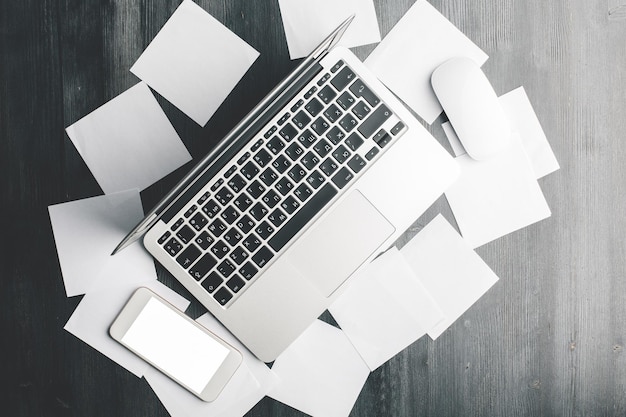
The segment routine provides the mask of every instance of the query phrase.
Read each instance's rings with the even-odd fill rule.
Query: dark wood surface
[[[626,14],[620,0],[432,0],[433,4],[491,56],[484,68],[499,95],[523,84],[563,169],[539,181],[553,212],[551,218],[479,248],[478,252],[502,279],[435,342],[424,337],[370,375],[351,415],[355,416],[626,416],[626,307],[625,218],[626,182]],[[1,0],[0,5],[0,205],[2,233],[0,248],[0,414],[6,416],[164,416],[168,415],[148,385],[62,329],[81,297],[66,298],[46,206],[101,194],[100,189],[63,129],[138,81],[128,70],[177,6],[180,0]],[[199,4],[260,52],[261,56],[206,127],[201,128],[164,100],[159,101],[196,161],[297,63],[289,60],[277,0],[199,0]],[[376,7],[383,36],[398,21],[414,0],[376,0]],[[145,207],[151,207],[185,171],[188,165],[141,193]],[[296,416],[302,414],[266,397],[248,415],[253,416]],[[454,220],[443,198],[405,234],[409,237],[438,212]],[[159,279],[184,294],[184,290],[160,269]],[[429,128],[438,139],[444,139],[439,120]],[[364,59],[374,46],[354,49]],[[195,304],[190,314],[202,313]]]

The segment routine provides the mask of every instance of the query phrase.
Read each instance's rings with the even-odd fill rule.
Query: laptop
[[[443,192],[457,177],[458,169],[453,159],[394,95],[389,92],[349,50],[336,45],[353,18],[340,25],[326,40],[252,110],[146,217],[117,247],[116,252],[142,236],[145,247],[162,265],[259,359],[270,363],[295,340],[346,288],[357,271],[392,244]]]

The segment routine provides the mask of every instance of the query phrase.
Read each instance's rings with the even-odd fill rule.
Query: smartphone
[[[112,324],[109,330],[111,337],[204,401],[210,402],[216,398],[242,362],[242,356],[240,352],[215,335],[147,288],[142,287],[135,292]]]

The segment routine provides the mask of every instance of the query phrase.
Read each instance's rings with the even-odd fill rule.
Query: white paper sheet
[[[140,82],[92,112],[67,128],[66,132],[105,194],[136,188],[142,190],[192,159],[192,158],[146,84]]]
[[[339,43],[347,47],[352,47],[379,42],[381,38],[373,0],[344,0],[340,1],[330,0],[279,0],[280,10],[291,59],[301,58],[306,56],[337,27],[352,14],[356,14],[355,18]]]
[[[156,273],[153,271],[152,275],[146,276],[144,282],[140,285],[136,284],[120,285],[97,291],[87,293],[81,301],[63,329],[66,330],[140,378],[150,365],[141,359],[112,338],[109,334],[109,328],[115,319],[136,289],[141,286],[149,288],[181,310],[185,310],[190,302],[156,280]]]
[[[172,417],[211,416],[227,416],[238,417],[242,416],[258,403],[277,382],[277,378],[267,366],[251,354],[237,339],[209,314],[205,314],[197,319],[198,322],[241,352],[243,357],[242,364],[225,387],[216,400],[210,403],[203,402],[173,381],[156,370],[151,370],[145,374],[146,379]]]
[[[144,282],[146,276],[154,276],[154,264],[152,258],[141,245],[132,245],[114,256],[109,255],[122,239],[144,216],[139,193],[136,189],[122,192],[53,205],[48,207],[51,222],[67,296],[76,296],[87,292],[125,283]]]
[[[443,313],[432,297],[417,278],[400,252],[394,246],[371,263],[355,277],[349,287],[328,309],[370,369],[374,370],[412,343],[424,335],[431,328],[444,319]]]
[[[271,369],[280,380],[268,395],[277,400],[312,416],[327,417],[343,417],[348,416],[369,374],[369,369],[342,331],[317,319],[312,325],[277,358]]]
[[[410,267],[426,289],[443,311],[445,318],[428,331],[429,336],[434,339],[438,337],[472,305],[499,279],[489,267],[471,248],[446,220],[440,214],[402,248],[401,252]]]
[[[257,58],[259,53],[191,0],[184,0],[131,68],[131,72],[137,76],[200,125],[204,126]]]
[[[544,197],[518,135],[514,133],[511,138],[511,146],[496,157],[485,161],[476,161],[465,155],[456,158],[461,169],[461,176],[445,193],[447,199],[464,239],[474,248],[546,218],[550,216],[550,210]]]
[[[447,60],[456,57],[468,57],[481,66],[489,57],[431,5],[426,0],[418,0],[385,37],[364,63],[381,81],[429,124],[430,124],[443,112],[430,83],[430,77],[435,68]]]
[[[519,133],[524,148],[531,162],[533,170],[537,179],[542,177],[559,169],[559,165],[527,95],[523,87],[519,87],[501,96],[499,100],[505,112],[509,117],[513,130]]]
[[[522,86],[499,97],[500,102],[511,123],[512,130],[517,132],[520,136],[522,144],[530,160],[534,172],[537,179],[542,177],[559,169],[559,165],[528,98]],[[442,126],[455,155],[459,156],[466,153],[450,122],[444,122]]]

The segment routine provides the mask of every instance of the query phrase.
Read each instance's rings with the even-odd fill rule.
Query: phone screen
[[[229,353],[229,350],[200,329],[157,299],[150,298],[135,320],[121,339],[127,346],[197,393],[201,393],[225,359]]]

